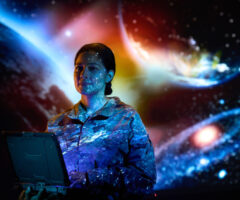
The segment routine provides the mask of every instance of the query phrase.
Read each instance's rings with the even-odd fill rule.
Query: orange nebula
[[[215,125],[209,125],[201,129],[194,134],[193,139],[194,145],[200,148],[208,146],[212,144],[220,137],[221,133],[221,132],[220,128]]]

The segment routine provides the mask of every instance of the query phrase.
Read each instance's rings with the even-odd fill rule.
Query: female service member
[[[71,187],[89,190],[90,193],[112,195],[112,198],[123,198],[128,196],[137,197],[144,197],[152,194],[156,176],[155,159],[152,144],[139,115],[132,107],[124,103],[117,97],[106,97],[112,93],[111,82],[115,73],[115,60],[112,50],[105,45],[100,43],[91,43],[83,46],[77,53],[75,58],[74,81],[76,89],[81,95],[81,100],[70,109],[56,116],[48,122],[48,132],[53,132],[57,135],[64,157],[65,162],[71,183]]]

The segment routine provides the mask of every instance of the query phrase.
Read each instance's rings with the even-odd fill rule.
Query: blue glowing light
[[[218,176],[219,179],[223,179],[227,174],[227,171],[223,169],[219,171]]]
[[[210,159],[205,158],[201,158],[200,160],[200,164],[203,165],[208,165],[210,161],[208,160]]]
[[[195,167],[194,166],[190,166],[187,170],[186,173],[187,175],[191,175],[195,170]]]
[[[224,99],[220,99],[219,102],[222,106],[225,102],[225,100]]]

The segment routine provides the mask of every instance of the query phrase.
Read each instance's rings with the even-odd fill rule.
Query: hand
[[[71,171],[69,174],[69,176],[71,183],[70,187],[74,188],[85,189],[87,188],[88,182],[87,173],[85,172]]]
[[[45,196],[44,194],[46,193],[45,189],[40,190],[35,196],[34,193],[31,187],[29,186],[27,189],[22,191],[19,197],[19,200],[39,200],[43,199],[44,195]]]
[[[19,200],[49,200],[53,199],[52,200],[59,199],[64,196],[62,196],[62,195],[58,193],[48,192],[44,189],[41,189],[41,190],[37,192],[32,190],[33,189],[29,186],[27,189],[22,191],[18,199]]]

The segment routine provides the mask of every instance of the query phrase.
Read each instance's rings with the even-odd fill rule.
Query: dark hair
[[[79,55],[80,54],[86,52],[93,52],[98,53],[98,54],[101,59],[103,64],[107,71],[113,70],[115,75],[115,60],[114,55],[111,49],[105,45],[101,43],[91,43],[83,46],[79,49],[75,56],[74,64],[76,64],[76,61]],[[111,85],[112,87],[111,81],[107,83],[105,89],[105,95],[109,95],[113,92],[112,91]]]

